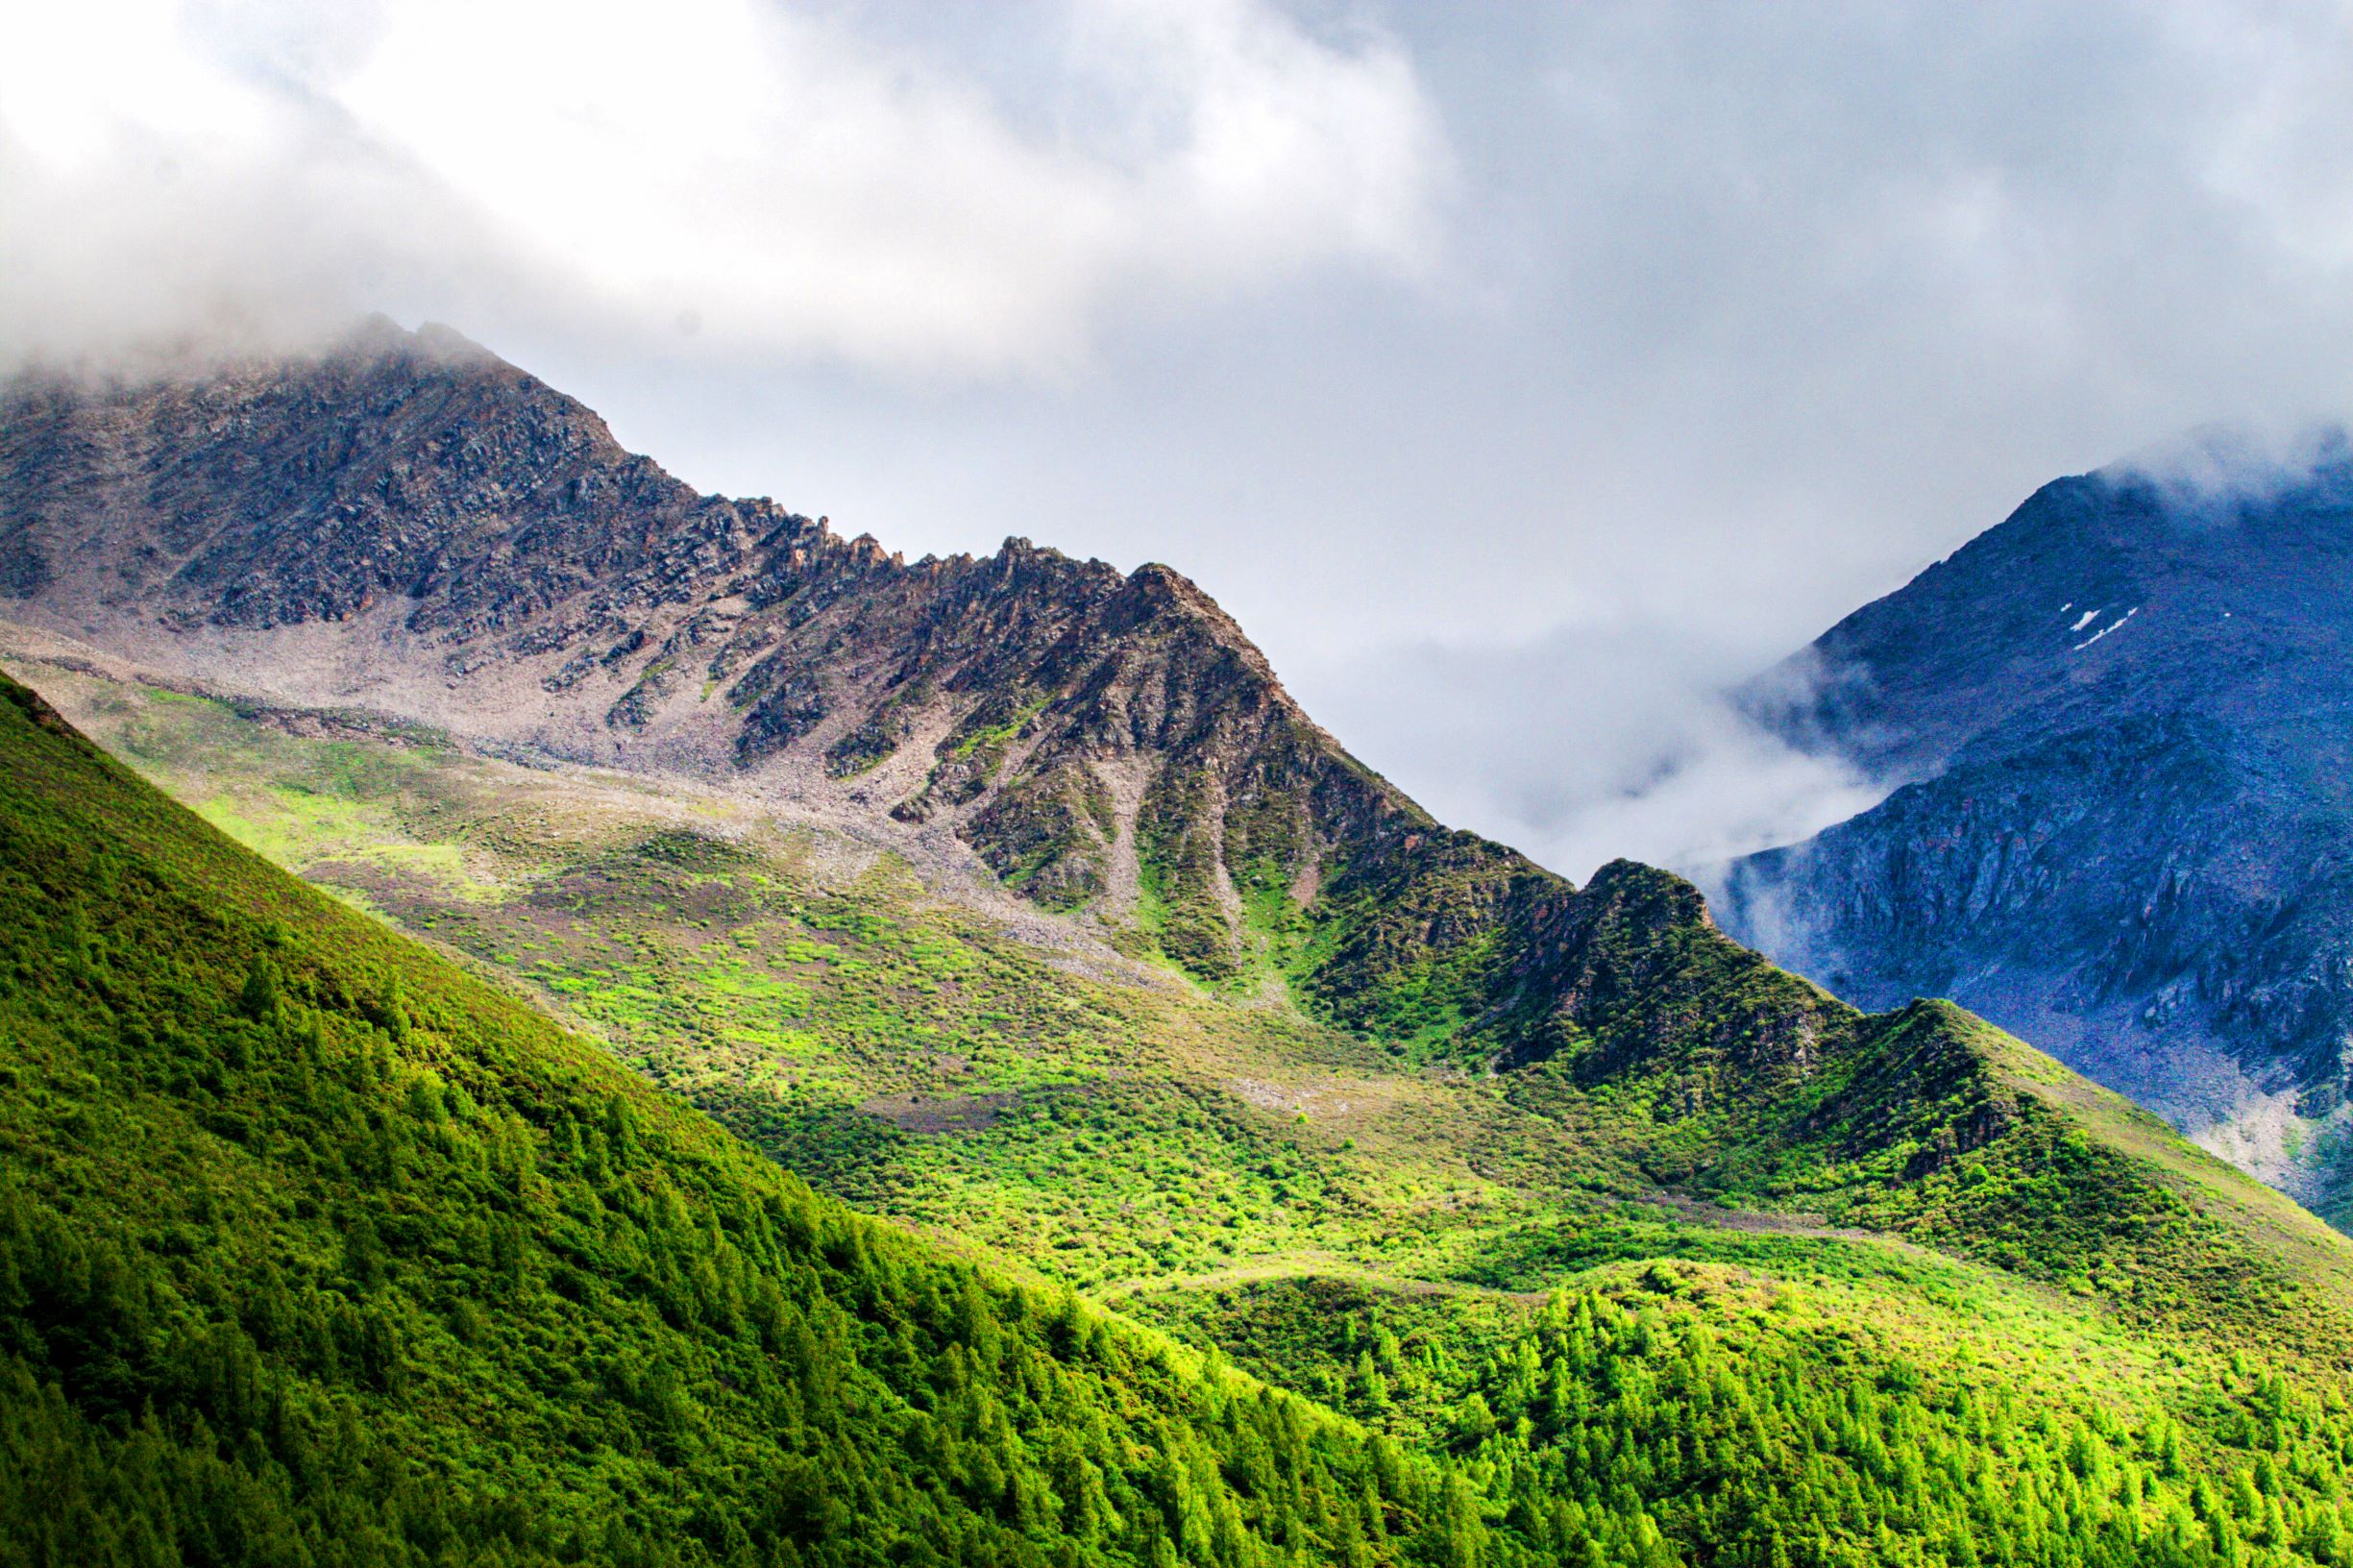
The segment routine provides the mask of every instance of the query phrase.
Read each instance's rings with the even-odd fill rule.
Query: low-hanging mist
[[[1496,647],[1423,644],[1388,648],[1358,661],[1311,668],[1291,683],[1364,755],[1438,814],[1521,847],[1540,862],[1581,882],[1609,859],[1630,858],[1675,869],[1704,881],[1726,861],[1760,848],[1800,839],[1874,804],[1886,789],[1836,759],[1808,755],[1757,724],[1728,693],[1752,673],[1741,645],[1719,642],[1703,630],[1652,625],[1562,630],[1528,643]]]

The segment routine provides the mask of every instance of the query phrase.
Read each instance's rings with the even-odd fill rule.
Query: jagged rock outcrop
[[[2347,793],[2345,721],[2353,697],[2353,455],[2340,439],[2292,473],[2270,469],[2230,488],[2195,490],[2124,467],[2047,485],[1999,527],[1830,630],[1802,657],[1814,679],[1805,701],[1769,714],[1789,735],[1900,783],[1880,805],[1802,844],[1751,857],[1728,871],[1723,915],[1734,934],[1868,1007],[1946,994],[2205,1137],[2216,1148],[2311,1202],[2334,1203],[2353,1032],[2353,803]]]
[[[582,760],[684,771],[856,810],[964,846],[1008,886],[1051,910],[1088,913],[1128,943],[1220,983],[1284,973],[1346,1022],[1435,1039],[1485,1012],[1498,924],[1563,885],[1502,846],[1445,829],[1348,754],[1298,708],[1251,642],[1197,586],[1160,564],[1127,573],[1013,539],[990,556],[906,560],[770,502],[700,495],[618,445],[596,414],[444,328],[410,333],[379,320],[318,356],[136,380],[35,375],[0,396],[0,612],[235,688],[298,701],[380,707],[477,737]]]
[[[1278,981],[1325,1017],[1404,1049],[1521,1066],[1568,1052],[1583,1075],[1613,1071],[1671,1039],[1710,1041],[1746,1072],[1802,1078],[1826,1039],[1819,993],[1782,976],[1750,993],[1769,967],[1715,933],[1690,886],[1643,867],[1611,866],[1586,894],[1478,834],[1449,830],[1353,758],[1297,706],[1249,638],[1196,585],[1160,564],[1127,574],[1012,538],[994,555],[909,561],[769,502],[699,495],[619,446],[594,413],[451,331],[375,323],[318,357],[136,381],[29,378],[0,393],[0,551],[10,562],[0,611],[233,689],[290,702],[381,709],[468,737],[626,767],[683,772],[817,803],[927,843],[948,843],[1036,904],[1094,921],[1117,943],[1242,989]]]

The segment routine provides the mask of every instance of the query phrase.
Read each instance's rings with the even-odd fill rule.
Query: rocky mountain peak
[[[1129,573],[1012,537],[994,552],[918,561],[766,500],[700,495],[617,443],[594,412],[453,333],[374,321],[323,355],[167,382],[10,390],[0,450],[0,572],[10,615],[214,685],[299,705],[374,706],[502,749],[696,776],[861,822],[920,863],[981,877],[1204,983],[1246,992],[1280,985],[1343,1026],[1479,1060],[1535,1061],[1604,1029],[1629,1050],[1647,1038],[1611,1023],[1612,1000],[1730,945],[1709,929],[1696,891],[1662,873],[1613,866],[1587,896],[1502,845],[1444,826],[1352,757],[1299,709],[1255,644],[1196,582],[1157,562]]]
[[[963,845],[1017,892],[1055,908],[1090,912],[1207,977],[1233,977],[1265,961],[1274,931],[1335,874],[1392,843],[1385,824],[1421,815],[1304,718],[1253,643],[1197,584],[1157,563],[1128,575],[1014,536],[993,554],[908,562],[879,540],[756,500],[701,495],[618,445],[596,413],[453,331],[370,319],[314,356],[152,382],[9,387],[0,449],[0,577],[25,617],[298,698],[380,704],[493,740],[596,761],[686,769],[875,811]]]
[[[2353,795],[2344,720],[2353,697],[2353,460],[2340,438],[2291,463],[2208,440],[2044,486],[2008,519],[1893,594],[1844,619],[1800,657],[1814,681],[1773,716],[1793,736],[1900,785],[1877,807],[1805,843],[1746,860],[1728,877],[1727,920],[1732,932],[1870,1006],[1946,993],[2103,1082],[2167,1113],[2236,1159],[2314,1202],[2328,1202],[2340,1177],[2314,1164],[2353,1080]]]

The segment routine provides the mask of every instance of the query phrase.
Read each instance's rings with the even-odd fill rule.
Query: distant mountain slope
[[[1793,736],[1908,783],[1874,809],[1802,845],[1751,857],[1728,873],[1724,919],[1737,935],[1870,1007],[1920,994],[1948,994],[2191,1128],[2237,1161],[2314,1203],[2334,1198],[2353,1028],[2353,456],[2339,440],[2309,468],[2204,491],[2121,468],[2047,485],[1998,527],[1832,629],[1802,656],[1820,681],[1807,707],[1775,715]]]
[[[1197,1364],[1195,1357],[1047,1288],[1025,1289],[839,1208],[523,1006],[243,852],[106,758],[23,688],[0,678],[0,1563],[747,1563],[1294,1561],[1435,1559],[1450,1527],[1434,1471],[1366,1443],[1315,1408]]]

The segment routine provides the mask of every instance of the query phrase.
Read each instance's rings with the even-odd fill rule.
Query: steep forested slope
[[[1017,1286],[846,1213],[502,994],[258,863],[107,760],[21,686],[0,683],[0,1559],[26,1562],[969,1562],[1342,1560],[1444,1549],[1446,1499],[1427,1466],[1360,1441],[1303,1403],[1233,1379],[1051,1288]]]

